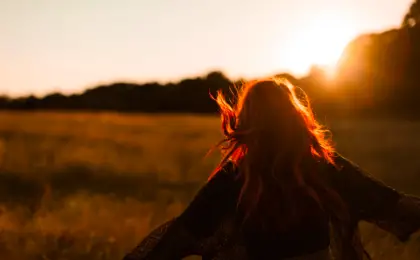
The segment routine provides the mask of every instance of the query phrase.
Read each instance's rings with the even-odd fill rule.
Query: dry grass
[[[130,249],[152,228],[181,211],[204,181],[217,162],[217,155],[204,159],[206,152],[221,136],[218,130],[218,119],[213,117],[183,116],[156,116],[107,114],[21,113],[0,113],[0,231],[0,259],[120,259],[126,251]],[[420,139],[416,138],[420,128],[420,122],[386,121],[382,120],[344,121],[330,122],[338,150],[387,183],[403,191],[420,195],[420,161],[417,157],[420,152]],[[391,236],[366,224],[362,229],[367,246],[375,259],[420,259],[420,239],[417,234],[407,245],[401,245]]]

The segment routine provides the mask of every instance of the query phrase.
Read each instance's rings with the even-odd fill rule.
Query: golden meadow
[[[214,168],[219,158],[217,153],[205,158],[206,153],[221,137],[218,118],[214,116],[174,115],[127,115],[112,113],[40,113],[0,112],[0,259],[45,259],[121,259],[125,253],[137,244],[149,231],[160,223],[180,213],[186,206]],[[395,120],[371,119],[357,120],[344,118],[339,120],[323,120],[331,130],[339,151],[388,184],[409,193],[420,195],[420,137],[420,122]],[[409,243],[403,245],[390,235],[363,222],[362,229],[365,244],[374,259],[420,259],[420,236],[416,234]]]

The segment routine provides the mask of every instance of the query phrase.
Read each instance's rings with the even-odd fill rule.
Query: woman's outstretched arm
[[[212,236],[215,230],[219,228],[221,222],[225,216],[228,209],[234,204],[235,199],[234,184],[233,186],[234,179],[231,165],[227,165],[218,173],[203,187],[202,187],[193,200],[181,215],[174,219],[160,226],[149,234],[132,252],[125,256],[124,260],[181,259],[190,255],[203,255],[202,249],[202,245],[208,237]]]
[[[412,234],[420,230],[420,199],[414,196],[407,195],[392,188],[375,178],[347,159],[340,155],[336,156],[336,162],[341,169],[333,175],[334,182],[340,194],[349,205],[352,213],[360,220],[364,220],[374,224],[398,237],[402,241],[408,240]]]

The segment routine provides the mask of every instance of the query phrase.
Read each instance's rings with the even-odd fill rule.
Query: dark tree
[[[419,0],[415,0],[410,7],[409,11],[408,12],[405,16],[402,23],[402,27],[407,27],[411,28],[414,27],[419,26],[420,22],[420,2]]]

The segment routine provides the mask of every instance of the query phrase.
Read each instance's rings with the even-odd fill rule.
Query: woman
[[[377,181],[348,160],[336,153],[321,127],[314,118],[306,95],[300,90],[300,98],[294,87],[285,81],[267,79],[248,83],[241,89],[235,106],[231,107],[219,91],[216,101],[220,107],[225,138],[218,146],[225,152],[220,163],[205,185],[182,214],[154,231],[131,253],[124,259],[178,259],[195,254],[207,259],[330,259],[333,254],[338,259],[360,259],[369,258],[361,243],[357,225],[360,220],[368,221],[396,235],[401,241],[405,241],[420,228],[420,199],[405,195]]]

